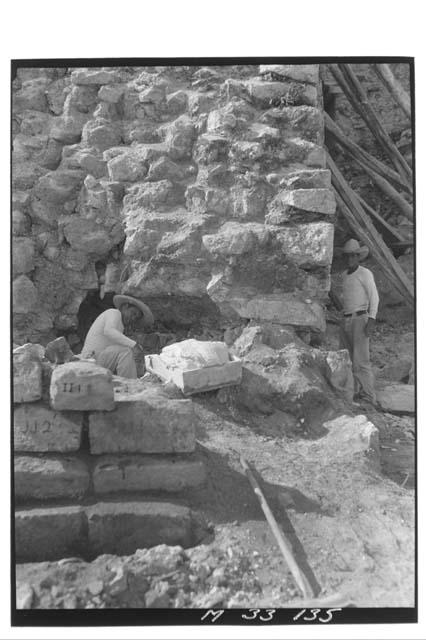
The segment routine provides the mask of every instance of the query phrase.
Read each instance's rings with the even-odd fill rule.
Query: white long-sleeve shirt
[[[117,309],[107,309],[96,318],[89,330],[82,350],[82,357],[96,357],[107,347],[113,345],[121,345],[133,348],[137,343],[123,334],[124,328],[122,321],[121,312]]]
[[[368,269],[359,265],[358,268],[352,273],[348,275],[347,270],[343,272],[343,299],[344,313],[353,313],[357,311],[366,310],[370,318],[376,318],[379,301],[379,297],[372,272]]]

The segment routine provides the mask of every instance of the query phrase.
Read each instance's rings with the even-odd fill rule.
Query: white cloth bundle
[[[216,342],[200,341],[193,339],[190,339],[169,345],[163,348],[161,352],[161,360],[170,368],[179,368],[185,371],[206,367],[226,364],[230,360],[227,346],[222,342]]]

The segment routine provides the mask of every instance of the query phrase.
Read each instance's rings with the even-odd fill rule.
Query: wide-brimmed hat
[[[141,301],[131,296],[120,294],[118,294],[113,297],[113,303],[115,307],[119,309],[124,304],[130,304],[135,306],[142,312],[143,316],[143,324],[146,326],[152,326],[154,323],[154,317],[149,307]]]
[[[349,239],[345,244],[341,250],[342,254],[356,254],[360,256],[360,260],[364,260],[368,255],[369,251],[368,247],[360,245],[356,239]]]

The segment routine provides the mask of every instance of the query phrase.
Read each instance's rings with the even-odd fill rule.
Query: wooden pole
[[[364,120],[384,150],[387,154],[401,176],[408,184],[412,184],[412,170],[405,159],[399,151],[381,124],[374,110],[369,103],[367,95],[358,79],[349,64],[339,64],[340,69],[351,89],[355,98],[358,112]]]
[[[300,590],[305,598],[314,598],[313,589],[298,564],[293,554],[291,545],[280,528],[270,508],[262,491],[245,459],[241,456],[240,462],[247,476],[255,494],[259,501],[265,516],[289,568]]]
[[[414,217],[413,210],[412,206],[405,200],[403,196],[396,191],[387,181],[387,180],[378,175],[375,171],[367,167],[363,168],[370,177],[377,185],[385,195],[392,199],[401,211],[408,219],[412,221]]]
[[[411,121],[411,102],[410,97],[395,77],[388,64],[373,64],[373,67],[377,75],[396,102],[401,108],[409,120]]]
[[[361,167],[368,166],[380,175],[390,181],[394,183],[400,188],[409,191],[408,187],[401,179],[398,173],[371,155],[354,142],[347,136],[344,133],[335,121],[324,111],[324,119],[326,131],[332,135],[340,145]]]
[[[379,121],[376,115],[368,101],[367,96],[357,78],[348,65],[339,64],[341,65],[331,64],[329,67],[338,84],[343,90],[346,96],[354,109],[365,122],[386,153],[397,170],[402,180],[411,191],[412,189],[412,171],[408,164],[391,140]]]
[[[367,212],[373,217],[386,229],[395,237],[398,241],[405,242],[406,239],[391,225],[367,203],[357,194],[356,194],[360,203]]]
[[[357,235],[368,247],[383,271],[395,287],[401,294],[410,306],[414,307],[414,290],[411,282],[394,257],[360,204],[355,193],[350,187],[329,154],[327,152],[327,164],[332,174],[332,183],[335,189],[337,202],[342,212]]]

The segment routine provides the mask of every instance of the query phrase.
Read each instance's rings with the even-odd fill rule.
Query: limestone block
[[[321,144],[324,138],[324,117],[321,109],[315,107],[303,105],[291,106],[269,109],[262,114],[260,118],[260,122],[278,129],[283,139],[297,137]]]
[[[174,400],[162,395],[160,391],[149,389],[136,394],[125,394],[116,397],[116,409],[110,413],[103,412],[91,414],[89,420],[90,449],[92,454],[111,453],[183,453],[192,452],[195,447],[195,422],[196,418],[192,401],[188,400]]]
[[[280,132],[278,128],[272,127],[264,124],[258,123],[253,123],[250,128],[247,134],[247,140],[257,142],[262,142],[266,144],[280,139]]]
[[[405,378],[409,379],[410,374],[413,367],[413,361],[409,358],[398,358],[385,366],[380,372],[380,376],[387,380],[398,382],[402,382]],[[414,384],[409,381],[408,384]]]
[[[284,164],[291,164],[300,163],[309,167],[326,168],[326,160],[325,149],[319,145],[299,137],[287,139],[285,144],[277,154],[277,160]]]
[[[168,129],[165,141],[168,153],[173,160],[188,158],[191,156],[191,152],[196,133],[194,125],[188,116],[180,116]]]
[[[336,208],[336,204],[334,194],[331,189],[298,189],[294,190],[284,190],[277,194],[268,206],[269,212],[266,218],[266,222],[273,224],[281,224],[289,221],[293,215],[302,212],[306,212],[319,213],[325,215],[334,215]]]
[[[224,216],[227,213],[229,201],[229,196],[226,189],[210,188],[200,184],[196,183],[187,187],[185,194],[187,208],[192,211],[203,213],[216,213]]]
[[[83,219],[76,215],[71,221],[64,226],[64,236],[73,249],[80,251],[86,254],[94,254],[103,255],[107,253],[124,238],[124,233],[121,225],[114,218],[102,219],[99,221],[92,219]]]
[[[275,294],[257,295],[251,298],[241,297],[236,294],[227,301],[241,317],[261,321],[273,322],[284,325],[293,325],[303,327],[308,327],[315,330],[323,332],[326,328],[324,311],[321,305],[315,302],[307,302],[291,294],[281,293],[283,294]]]
[[[86,509],[88,521],[88,532],[91,551],[97,554],[106,552],[121,555],[128,555],[133,553],[138,549],[143,549],[161,544],[186,546],[190,546],[194,541],[192,517],[192,513],[189,508],[169,503],[159,502],[130,502],[108,503],[103,502]]]
[[[12,108],[13,113],[16,114],[25,110],[48,111],[48,105],[46,97],[46,91],[49,81],[47,78],[40,77],[22,82],[21,88],[17,91],[13,93]]]
[[[13,238],[12,243],[12,253],[13,273],[16,275],[24,274],[33,270],[35,266],[35,249],[34,242],[31,238],[23,237]]]
[[[29,191],[19,191],[15,190],[12,194],[12,206],[13,210],[25,211],[28,206],[30,202],[31,195]]]
[[[85,552],[87,545],[87,540],[84,533],[84,527],[86,520],[83,508],[75,506],[60,507],[56,506],[42,508],[28,509],[15,509],[15,550],[17,562],[37,562],[51,560],[55,560],[66,557],[74,556],[78,553]]]
[[[266,199],[264,190],[260,187],[244,188],[239,185],[237,185],[231,188],[231,207],[233,215],[238,218],[247,219],[260,218],[264,212]]]
[[[68,78],[58,78],[58,79],[49,84],[46,91],[46,96],[49,108],[50,111],[56,115],[60,115],[62,113],[65,100],[66,94],[65,90],[69,83]]]
[[[38,297],[36,288],[30,279],[24,275],[20,275],[13,282],[12,288],[13,304],[13,312],[17,314],[21,313],[24,314],[31,312],[36,308]]]
[[[277,240],[281,245],[283,253],[293,260],[298,265],[304,265],[327,266],[331,264],[333,255],[334,224],[326,222],[317,222],[313,223],[300,224],[290,227],[280,228],[276,235]]]
[[[71,145],[80,142],[82,135],[82,131],[85,124],[90,119],[90,114],[80,113],[77,112],[76,114],[59,116],[55,120],[50,133],[52,138],[65,145]]]
[[[159,181],[163,180],[178,181],[183,178],[183,171],[177,164],[170,160],[166,157],[161,157],[152,163],[150,167],[147,179],[151,181]]]
[[[19,210],[12,210],[12,232],[14,236],[26,236],[30,234],[31,230],[31,218],[23,212]]]
[[[41,359],[30,349],[21,349],[14,350],[13,357],[13,403],[32,402],[41,398],[42,392],[42,374]],[[34,345],[27,345],[31,347]]]
[[[109,85],[104,85],[100,87],[98,94],[98,99],[108,103],[114,104],[118,103],[122,96],[125,90],[125,86],[121,85],[115,85],[107,84]]]
[[[116,181],[124,181],[135,182],[144,178],[147,172],[147,167],[129,153],[124,153],[112,159],[108,163],[108,171],[110,179]]]
[[[350,416],[344,415],[323,423],[324,427],[328,430],[328,434],[321,439],[321,447],[330,452],[330,459],[339,460],[347,458],[351,458],[360,453],[371,453],[378,450],[379,440],[379,432],[375,425],[368,421],[366,415]]]
[[[317,84],[319,80],[319,64],[311,65],[286,65],[273,64],[269,65],[259,65],[259,73],[262,75],[271,74],[271,73],[282,78],[288,79],[300,82],[305,82],[311,84]]]
[[[119,144],[121,140],[121,136],[118,128],[102,118],[98,118],[93,120],[89,120],[84,126],[82,132],[82,141],[85,146],[92,147],[98,151],[102,151]]]
[[[234,255],[241,255],[248,252],[258,243],[262,246],[269,240],[269,233],[264,225],[254,223],[240,224],[236,222],[227,222],[220,228],[216,234],[212,234],[204,235],[202,239],[204,245],[209,252],[213,254],[229,256]]]
[[[78,412],[56,412],[43,403],[20,405],[14,409],[14,451],[29,452],[69,452],[76,451],[80,448],[82,428],[82,414]]]
[[[303,169],[289,172],[280,180],[280,186],[284,187],[287,189],[331,189],[331,174],[329,170],[323,169]]]
[[[110,411],[114,410],[114,396],[111,371],[91,363],[83,361],[79,362],[71,362],[58,366],[53,372],[51,380],[50,391],[51,407],[57,410],[71,410],[84,411],[89,410]]]
[[[74,355],[65,337],[61,336],[50,342],[46,346],[45,355],[47,359],[51,362],[55,364],[62,364],[70,361],[73,359]]]
[[[181,113],[186,110],[188,103],[188,95],[183,90],[178,90],[166,96],[167,109],[170,113],[175,114]]]
[[[67,456],[44,457],[26,456],[15,456],[14,463],[15,498],[19,500],[34,499],[44,500],[58,498],[82,498],[87,491],[89,486],[89,472],[86,464],[81,460],[75,457]]]
[[[415,414],[415,386],[408,384],[395,384],[393,385],[389,385],[377,392],[377,400],[383,410],[393,413],[410,414]]]
[[[143,104],[153,104],[157,106],[164,101],[165,97],[165,89],[163,86],[155,85],[145,89],[139,93],[139,101]]]
[[[129,189],[123,201],[125,211],[133,209],[143,208],[150,209],[159,209],[174,205],[183,204],[184,200],[184,193],[183,188],[179,185],[175,185],[169,180],[161,180],[154,182],[147,182],[136,185]]]
[[[194,147],[194,159],[201,164],[209,164],[215,162],[221,162],[226,160],[227,158],[229,146],[229,140],[224,136],[213,134],[202,134],[198,139]]]
[[[258,81],[254,80],[246,83],[249,95],[255,104],[262,108],[268,108],[275,100],[284,104],[297,105],[304,104],[316,106],[318,99],[318,94],[316,86],[301,84],[294,84],[290,82],[278,82]]]
[[[72,170],[59,170],[50,172],[40,178],[34,189],[34,195],[39,199],[45,202],[51,203],[55,205],[62,204],[75,197],[79,191],[83,183],[84,175],[82,171]]]
[[[204,464],[199,460],[190,457],[162,456],[125,456],[102,456],[98,458],[93,470],[94,491],[98,494],[105,494],[123,491],[155,491],[178,492],[187,488],[198,486],[204,482],[206,475]]]
[[[117,83],[121,80],[120,73],[115,70],[103,70],[81,69],[76,69],[71,74],[71,82],[77,85],[105,85]]]

